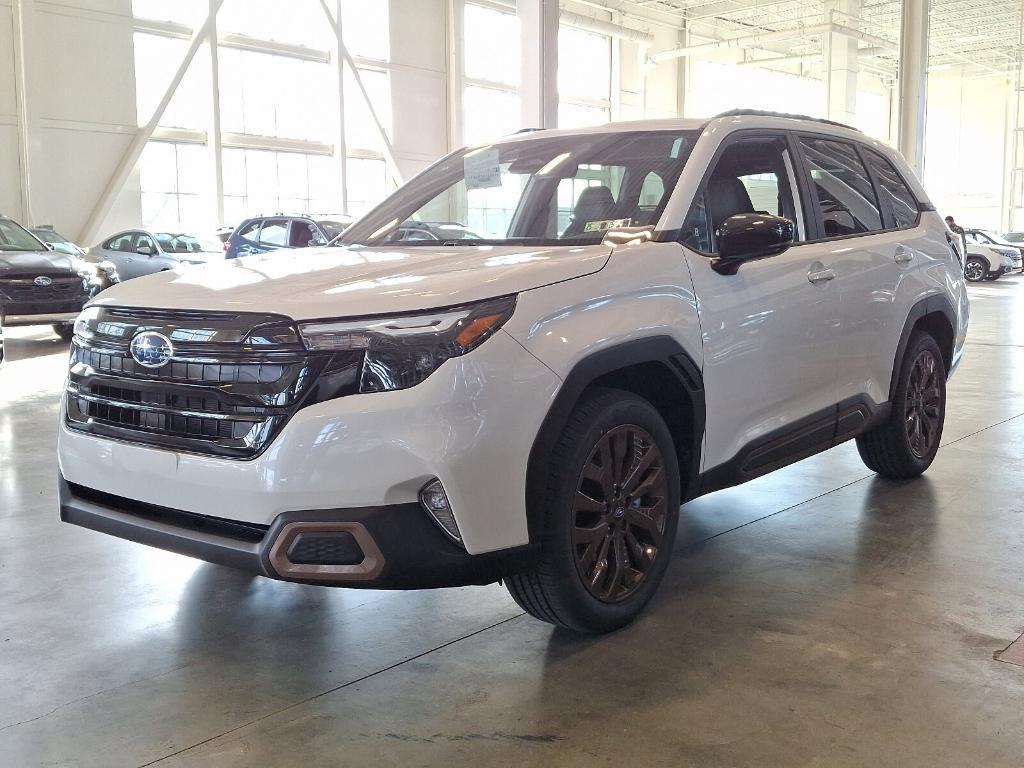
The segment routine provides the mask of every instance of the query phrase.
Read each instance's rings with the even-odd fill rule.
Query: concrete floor
[[[262,580],[58,523],[54,495],[54,436],[66,348],[39,328],[9,332],[9,364],[0,377],[0,764],[7,766],[217,766],[624,765],[705,766],[1020,766],[1024,760],[1024,668],[992,659],[1024,630],[1024,343],[1024,277],[971,288],[975,299],[968,353],[951,387],[943,450],[925,478],[902,485],[881,481],[863,467],[851,443],[744,486],[685,505],[676,556],[660,592],[639,623],[613,636],[580,639],[525,617],[500,586],[414,593],[344,591]]]

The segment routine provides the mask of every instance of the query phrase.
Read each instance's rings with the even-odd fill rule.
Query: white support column
[[[823,34],[823,66],[825,71],[826,97],[826,116],[830,119],[849,124],[855,122],[856,112],[858,69],[858,43],[856,38],[841,32],[859,16],[861,4],[860,0],[825,0],[824,11],[827,20],[837,22],[832,31]]]
[[[216,227],[225,226],[223,155],[223,145],[221,125],[218,34],[217,33],[215,0],[210,0],[209,9],[211,24],[208,39],[211,73],[211,109],[210,120],[207,132],[207,144],[210,155],[214,209],[216,213]]]
[[[343,36],[343,21],[341,11],[341,2],[338,0],[335,6],[335,14],[333,26],[335,43],[332,55],[335,70],[338,100],[338,120],[334,151],[335,159],[338,166],[339,182],[342,206],[342,212],[348,214],[347,152],[344,75],[344,58],[339,54],[344,45]]]
[[[926,119],[929,14],[930,0],[903,0],[899,57],[899,101],[898,148],[918,176],[922,175],[924,159],[924,142]]]
[[[558,101],[557,72],[559,13],[558,0],[517,0],[516,5],[521,31],[521,74],[520,95],[522,128],[557,128]]]
[[[78,238],[78,242],[93,243],[99,234],[99,229],[124,185],[139,159],[147,142],[151,137],[178,87],[184,77],[200,46],[207,38],[223,0],[211,0],[210,11],[204,22],[193,34],[186,52],[176,71],[148,122],[136,132],[106,185]]]
[[[27,19],[31,15],[33,0],[13,0],[12,10],[16,107],[20,175],[19,179],[21,208],[20,219],[25,226],[33,226],[37,224],[33,217],[31,186],[31,154],[30,141],[32,133],[28,94],[28,78],[26,64],[27,57],[25,48]]]

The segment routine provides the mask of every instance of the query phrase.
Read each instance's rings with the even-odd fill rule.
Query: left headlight
[[[299,324],[299,330],[304,344],[310,351],[363,352],[359,385],[359,392],[382,392],[408,388],[420,383],[448,359],[466,354],[491,337],[511,316],[515,308],[516,296],[508,296],[474,304],[422,313],[368,318],[360,320],[315,321]]]

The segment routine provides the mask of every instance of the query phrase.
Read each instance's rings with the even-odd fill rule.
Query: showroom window
[[[141,126],[148,122],[163,95],[188,47],[186,40],[159,35],[135,32],[133,38],[136,86],[136,98],[138,122]],[[210,94],[211,85],[209,55],[207,48],[200,48],[161,118],[160,125],[165,127],[204,130],[208,127],[211,103]]]
[[[518,43],[520,32],[519,20],[515,14],[467,2],[464,12],[464,75],[465,83],[463,97],[463,143],[475,144],[515,132],[520,127],[521,113],[518,92],[521,74],[520,49]],[[495,55],[494,40],[516,41],[503,47],[501,55]]]
[[[169,229],[200,229],[213,227],[208,196],[203,194],[209,189],[209,155],[206,146],[190,144],[150,141],[143,150],[139,164],[143,225],[148,228]]]
[[[335,99],[328,98],[334,77],[331,65],[297,58],[222,47],[219,51],[222,131],[323,142],[332,141],[336,131],[338,112]]]
[[[559,93],[558,124],[561,129],[606,124],[610,119],[611,65],[611,38],[562,25],[559,30],[558,49],[558,87]]]
[[[224,150],[224,200],[226,220],[236,222],[252,215],[278,213],[302,213],[321,214],[338,213],[340,194],[336,161],[329,155],[310,155],[298,153],[228,148]]]
[[[245,35],[246,43],[223,43],[217,48],[223,154],[225,223],[232,224],[252,213],[279,210],[343,214],[339,166],[331,151],[338,138],[338,104],[335,62],[326,62],[335,36],[318,0],[225,0],[216,18],[220,35]],[[144,218],[171,226],[194,226],[216,218],[210,156],[203,156],[211,121],[213,79],[208,47],[201,46],[166,110],[140,164],[144,196]],[[147,123],[188,48],[180,27],[161,32],[162,21],[189,26],[201,25],[209,10],[208,0],[132,0],[133,14],[145,21],[134,34],[138,124]],[[388,0],[326,0],[333,12],[340,7],[345,43],[358,62],[360,78],[386,134],[391,134]],[[383,156],[383,140],[352,73],[346,68],[344,87],[349,213],[356,214],[377,203],[389,190],[389,176]],[[190,173],[193,156],[208,170],[204,173]]]

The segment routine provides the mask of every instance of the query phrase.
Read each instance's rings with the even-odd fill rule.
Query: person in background
[[[947,215],[944,220],[948,228],[955,234],[959,236],[962,257],[966,260],[967,247],[965,230],[957,224],[952,216]]]

